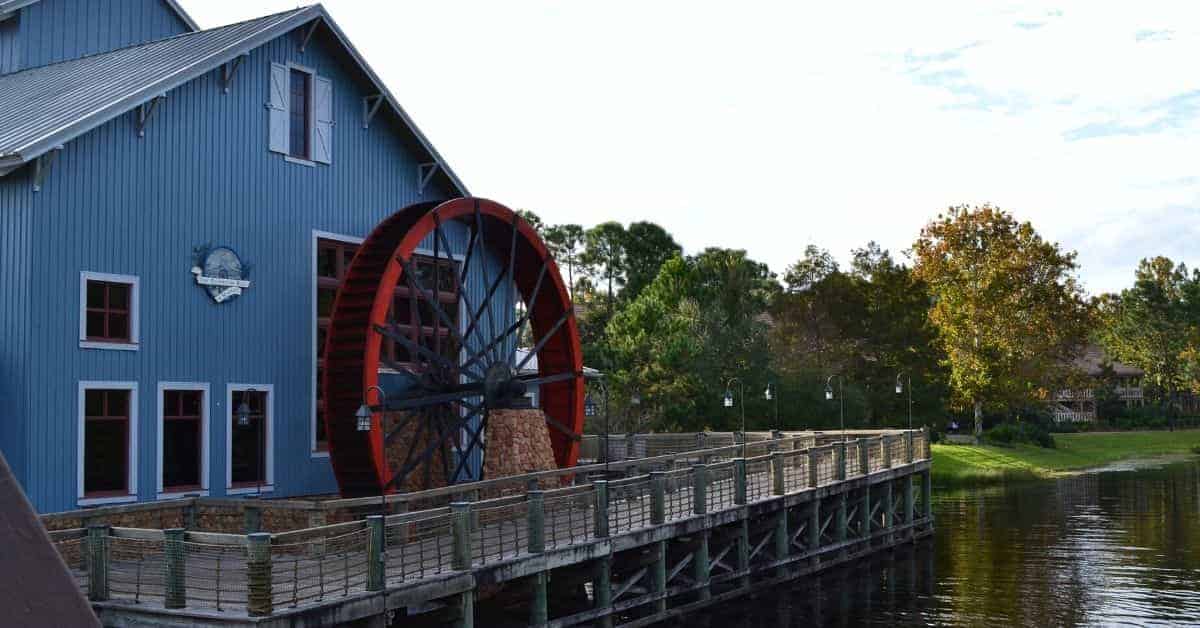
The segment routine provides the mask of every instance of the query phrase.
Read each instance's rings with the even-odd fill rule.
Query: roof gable
[[[0,110],[10,114],[0,118],[0,177],[69,141],[142,104],[204,74],[305,24],[324,25],[388,104],[407,129],[460,194],[468,194],[464,186],[335,23],[321,5],[316,5],[207,30],[196,32],[0,76]]]

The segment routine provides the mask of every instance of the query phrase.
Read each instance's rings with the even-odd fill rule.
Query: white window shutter
[[[266,104],[269,111],[269,151],[289,154],[289,111],[290,105],[289,70],[287,66],[273,63],[271,69],[269,91],[269,100]]]
[[[314,122],[312,142],[312,158],[314,162],[329,164],[332,160],[333,119],[332,82],[327,78],[319,76],[313,76],[314,92]]]

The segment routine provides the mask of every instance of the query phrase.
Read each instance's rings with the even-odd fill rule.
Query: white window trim
[[[319,240],[328,240],[357,245],[361,245],[365,240],[359,237],[317,230],[312,230],[311,245],[311,267],[310,271],[311,295],[312,300],[310,304],[311,354],[311,367],[310,372],[311,384],[310,407],[310,458],[329,458],[329,452],[317,450],[317,401],[317,389],[319,385],[316,374],[318,363],[317,303],[318,295],[318,280],[317,272]]]
[[[160,381],[157,386],[157,453],[156,478],[157,488],[156,499],[163,500],[194,496],[209,496],[210,454],[210,412],[211,400],[209,383],[200,382],[166,382]],[[163,479],[163,462],[165,427],[163,396],[167,390],[202,391],[200,451],[201,469],[201,490],[173,491],[165,491]]]
[[[101,349],[135,351],[139,349],[140,335],[140,282],[138,276],[94,272],[88,271],[80,271],[79,316],[79,347],[85,349]],[[87,331],[86,309],[87,305],[87,284],[89,280],[128,284],[132,286],[130,298],[130,342],[112,342],[88,340]]]
[[[316,162],[311,160],[312,154],[312,148],[316,140],[315,105],[315,80],[318,75],[315,69],[307,66],[290,62],[285,65],[289,71],[289,83],[287,87],[290,91],[290,72],[294,70],[306,73],[310,78],[310,88],[308,94],[309,129],[307,129],[309,138],[309,158],[298,157],[291,154],[291,146],[288,147],[288,152],[283,155],[285,162],[296,164],[308,167],[317,167]],[[291,113],[289,109],[289,125]],[[289,130],[289,143],[290,141],[290,128]]]
[[[266,414],[266,435],[264,442],[266,453],[265,473],[266,477],[261,489],[263,493],[274,491],[274,438],[275,434],[274,425],[274,401],[273,384],[249,384],[229,383],[226,388],[225,399],[228,411],[222,420],[228,419],[232,422],[232,393],[239,391],[247,391],[251,390],[267,393]],[[259,490],[257,486],[233,488],[232,483],[232,423],[225,425],[225,495],[235,495],[254,494]]]
[[[79,381],[77,399],[77,505],[85,506],[133,502],[137,501],[138,453],[138,383],[129,381]],[[129,418],[127,486],[128,495],[124,495],[89,498],[85,496],[84,459],[85,437],[85,397],[86,391],[96,389],[121,390],[129,390]]]

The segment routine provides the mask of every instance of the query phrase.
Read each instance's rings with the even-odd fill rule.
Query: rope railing
[[[610,534],[619,534],[647,527],[651,524],[651,495],[652,489],[650,477],[646,475],[608,483],[608,508],[609,528]]]
[[[290,543],[271,543],[270,550],[272,569],[272,600],[274,606],[294,607],[336,596],[344,596],[365,590],[367,576],[368,544],[369,530],[361,529],[340,535]]]
[[[398,521],[385,526],[386,577],[389,584],[418,580],[438,575],[452,570],[453,539],[452,534],[452,514],[446,509],[438,509],[429,513],[417,513],[388,519]]]
[[[570,489],[554,491],[547,491],[544,500],[545,548],[558,548],[592,540],[595,536],[595,496],[591,487],[581,487],[587,490]]]

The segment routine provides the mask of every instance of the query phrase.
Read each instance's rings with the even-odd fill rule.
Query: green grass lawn
[[[940,484],[982,484],[1053,477],[1059,473],[1102,466],[1123,459],[1152,457],[1176,454],[1191,454],[1194,447],[1200,447],[1200,430],[1164,431],[1055,434],[1056,448],[1051,449],[1022,444],[1012,447],[983,446],[933,445],[933,481]]]

